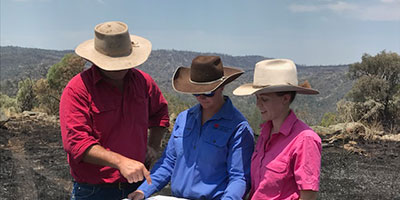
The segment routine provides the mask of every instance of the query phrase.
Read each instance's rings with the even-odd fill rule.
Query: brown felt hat
[[[115,21],[98,24],[94,29],[95,33],[94,39],[88,40],[80,44],[75,50],[76,54],[90,61],[102,69],[109,71],[114,71],[128,69],[135,67],[145,62],[151,53],[151,42],[144,38],[134,35],[130,35],[128,31],[128,27],[125,23],[116,21]]]
[[[219,87],[223,85],[227,84],[239,77],[244,71],[240,69],[232,67],[224,67],[222,62],[219,56],[198,56],[193,59],[190,67],[178,67],[173,76],[172,85],[174,90],[181,93],[198,94],[207,93],[211,92],[215,90]]]

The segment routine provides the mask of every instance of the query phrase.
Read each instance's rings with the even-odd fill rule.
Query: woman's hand
[[[300,200],[313,200],[317,199],[317,193],[316,191],[308,190],[300,190]]]
[[[128,195],[128,198],[132,200],[140,200],[144,199],[144,195],[143,191],[139,190],[137,190],[133,192]]]

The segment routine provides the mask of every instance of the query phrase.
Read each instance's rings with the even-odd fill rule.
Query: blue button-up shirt
[[[252,130],[244,117],[232,104],[231,100],[225,96],[225,102],[219,111],[210,119],[201,126],[201,114],[202,110],[199,104],[179,114],[177,118],[167,146],[163,153],[162,157],[157,162],[151,171],[152,184],[150,186],[145,181],[138,189],[143,191],[146,198],[152,194],[160,190],[171,180],[171,189],[173,196],[194,199],[242,199],[250,187],[250,168],[251,158],[254,148],[254,138]]]

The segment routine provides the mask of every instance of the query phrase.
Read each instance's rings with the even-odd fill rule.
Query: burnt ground
[[[0,199],[69,199],[72,184],[65,153],[63,149],[57,119],[40,118],[33,116],[21,116],[12,118],[4,127],[0,128]],[[344,143],[340,141],[329,145],[325,144],[323,149],[321,179],[319,199],[396,199],[400,200],[400,142],[386,141],[363,142],[359,141],[350,148],[344,148]]]

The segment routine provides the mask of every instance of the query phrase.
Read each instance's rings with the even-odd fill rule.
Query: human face
[[[124,69],[126,70],[113,71],[109,71],[101,70],[102,74],[107,78],[114,81],[118,81],[123,79],[128,71],[128,69]]]
[[[196,98],[198,102],[199,102],[203,109],[207,109],[216,107],[220,105],[221,101],[223,101],[222,95],[223,87],[221,87],[214,91],[213,90],[214,95],[195,95]]]
[[[279,96],[275,93],[264,93],[260,94],[256,94],[256,98],[257,102],[256,104],[258,109],[260,110],[261,114],[263,120],[268,121],[272,120],[273,121],[282,118],[286,117],[287,112],[285,111],[289,110],[289,105],[288,101],[290,100],[290,95],[287,95]]]

